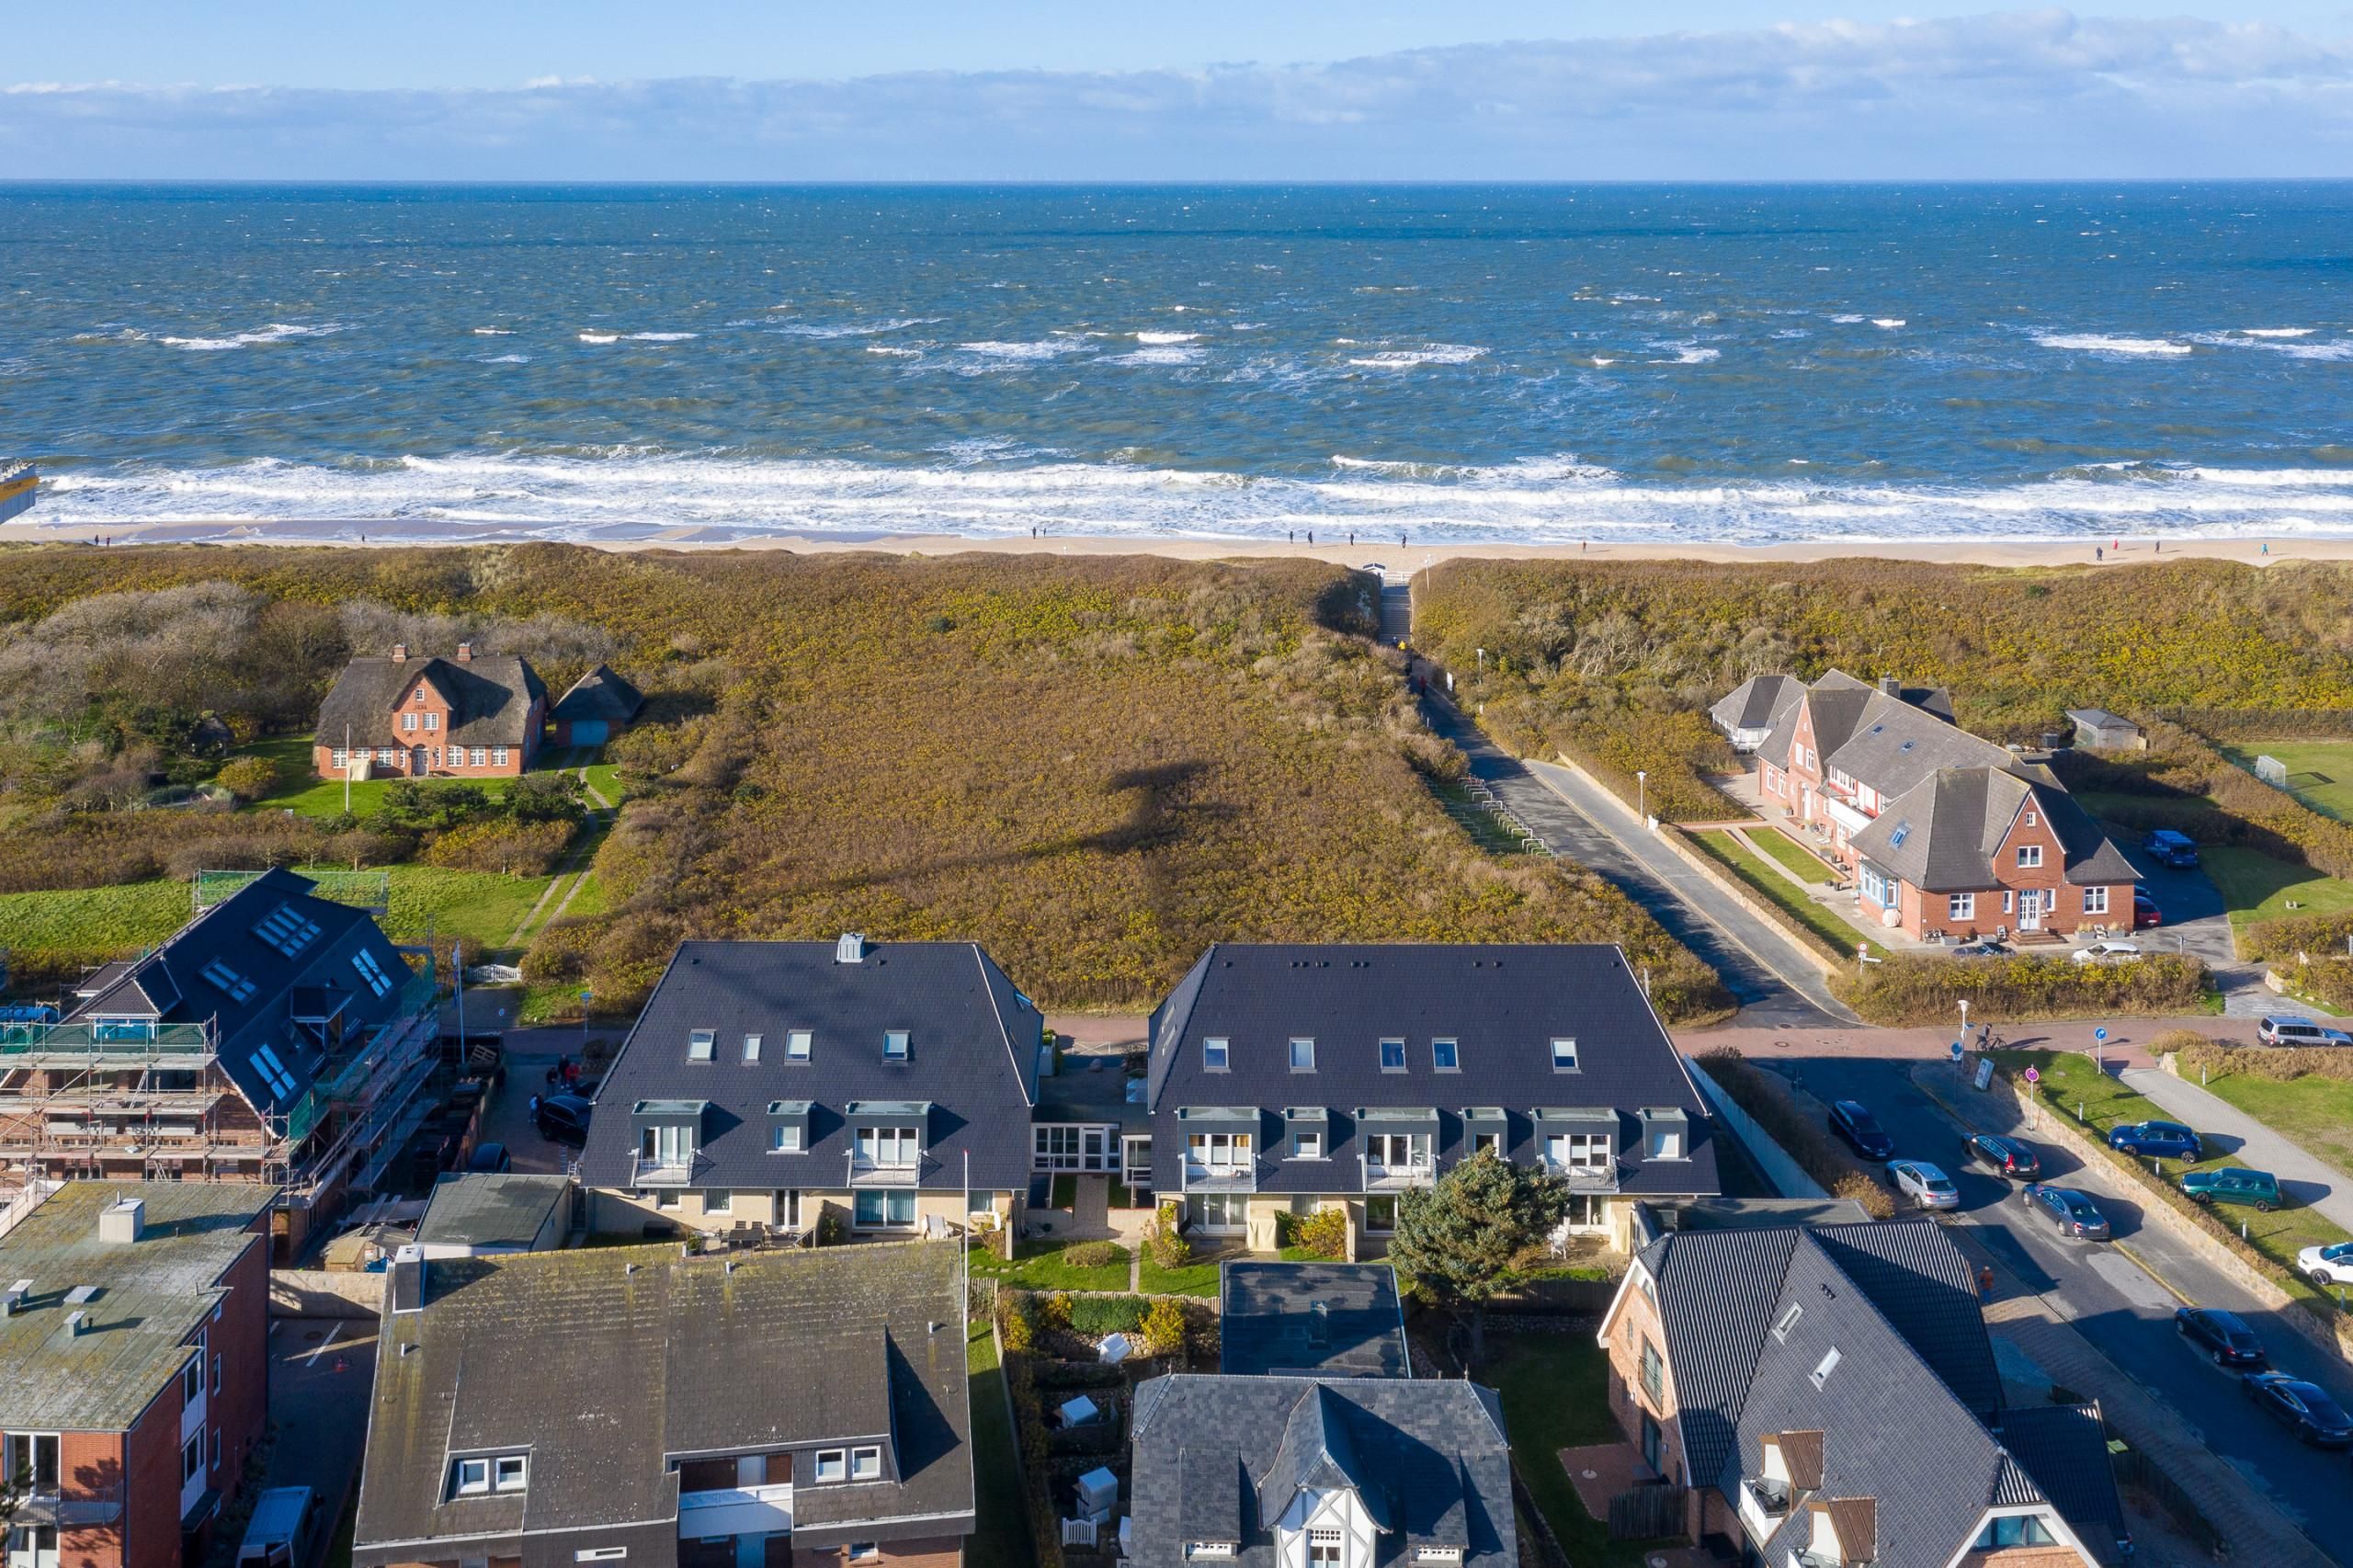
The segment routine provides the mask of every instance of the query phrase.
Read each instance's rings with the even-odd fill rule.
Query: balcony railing
[[[1620,1172],[1615,1159],[1604,1164],[1544,1162],[1548,1173],[1564,1181],[1573,1193],[1617,1193],[1620,1189]]]
[[[792,1528],[794,1487],[790,1483],[681,1493],[678,1501],[678,1536],[681,1540],[700,1540],[722,1536],[761,1535],[788,1531]]]
[[[1255,1192],[1257,1187],[1257,1166],[1255,1159],[1246,1162],[1201,1164],[1188,1157],[1183,1165],[1183,1190],[1188,1193],[1215,1193]]]
[[[919,1186],[925,1165],[938,1165],[923,1158],[903,1161],[878,1161],[852,1156],[848,1165],[848,1180],[851,1187],[904,1187]]]
[[[119,1483],[99,1486],[77,1488],[75,1494],[68,1496],[56,1488],[25,1494],[8,1522],[12,1527],[48,1526],[63,1528],[108,1526],[116,1523],[122,1516],[123,1488]]]
[[[1427,1161],[1401,1165],[1385,1164],[1365,1157],[1361,1159],[1362,1172],[1362,1190],[1369,1193],[1395,1191],[1435,1185],[1436,1174],[1434,1165]]]
[[[86,1020],[57,1023],[0,1023],[0,1059],[54,1057],[96,1062],[112,1060],[144,1062],[162,1061],[171,1065],[199,1066],[215,1054],[217,1040],[210,1023],[172,1024]]]
[[[683,1187],[691,1183],[696,1168],[705,1159],[698,1152],[682,1159],[640,1154],[633,1157],[630,1186],[634,1187]]]

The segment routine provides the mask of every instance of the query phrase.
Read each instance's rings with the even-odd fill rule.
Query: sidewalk
[[[2203,1135],[2220,1134],[2237,1140],[2239,1147],[2232,1152],[2234,1162],[2275,1175],[2298,1205],[2313,1209],[2344,1229],[2353,1232],[2353,1186],[2341,1174],[2203,1087],[2153,1067],[2133,1067],[2119,1074],[2121,1082]]]

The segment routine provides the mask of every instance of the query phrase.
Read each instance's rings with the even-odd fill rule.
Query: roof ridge
[[[1018,1053],[1013,1043],[990,971],[994,964],[976,939],[965,944],[971,950],[980,972],[983,991],[988,1001],[993,1016],[996,1020],[1017,1082],[1021,1084],[1025,1099],[1033,1112],[1040,1101],[1040,1092],[1033,1087],[1030,1075],[1023,1071]],[[1011,984],[1010,976],[1006,976],[1006,983]]]

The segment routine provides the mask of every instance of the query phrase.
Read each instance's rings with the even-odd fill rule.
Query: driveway
[[[266,1471],[264,1487],[309,1486],[319,1499],[320,1521],[315,1551],[323,1556],[335,1532],[336,1523],[356,1483],[368,1423],[379,1324],[374,1318],[275,1320],[269,1340],[269,1415],[276,1431]]]
[[[2140,848],[2136,839],[2125,830],[2115,829],[2110,836],[2142,876],[2143,888],[2157,901],[2164,925],[2136,933],[2143,946],[2148,951],[2186,953],[2205,960],[2223,994],[2225,1016],[2252,1018],[2277,1008],[2279,999],[2261,984],[2261,966],[2242,962],[2236,955],[2232,928],[2222,896],[2201,869],[2177,869],[2162,865]]]

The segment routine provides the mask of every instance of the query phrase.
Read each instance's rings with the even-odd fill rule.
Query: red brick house
[[[0,1464],[29,1477],[29,1491],[6,1528],[7,1562],[18,1568],[180,1568],[185,1555],[200,1562],[212,1521],[238,1493],[247,1459],[267,1427],[268,1188],[225,1184],[74,1182],[56,1191],[0,1240],[0,1279],[10,1297],[0,1337]]]
[[[1795,821],[1854,877],[1861,914],[1916,939],[2131,930],[2136,871],[2046,767],[1956,726],[1947,691],[1906,687],[1891,678],[1871,686],[1836,670],[1779,700],[1768,737],[1756,746],[1761,795]]]
[[[2039,931],[2094,935],[2131,930],[2136,870],[2082,809],[2056,782],[2018,771],[1979,767],[1939,770],[1893,801],[1851,841],[1861,911],[1915,939],[2029,937]]]
[[[542,741],[548,716],[547,689],[528,661],[515,655],[477,654],[470,642],[460,642],[453,658],[412,658],[405,644],[395,644],[389,658],[355,658],[339,676],[321,709],[314,738],[314,767],[321,778],[384,777],[512,778],[528,770]]]

